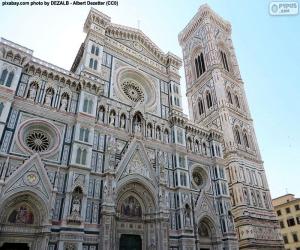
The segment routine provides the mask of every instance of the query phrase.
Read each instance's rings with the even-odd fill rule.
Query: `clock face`
[[[32,186],[36,185],[39,181],[39,177],[36,172],[30,172],[26,173],[24,177],[24,181],[27,185]]]

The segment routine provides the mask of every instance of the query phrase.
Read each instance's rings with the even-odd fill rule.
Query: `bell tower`
[[[239,240],[240,249],[283,249],[282,241],[278,224],[271,202],[271,198],[259,149],[256,139],[253,123],[248,105],[244,87],[231,38],[231,24],[219,16],[207,5],[202,5],[196,14],[179,35],[179,41],[182,48],[187,90],[187,94],[190,116],[192,121],[203,126],[223,130],[223,149],[226,166],[226,174],[229,186],[232,204],[232,210]]]

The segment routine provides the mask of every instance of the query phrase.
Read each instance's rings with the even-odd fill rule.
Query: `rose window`
[[[143,102],[144,100],[144,93],[141,87],[136,84],[135,82],[131,81],[126,81],[122,83],[122,89],[125,94],[131,101],[136,102]]]
[[[30,132],[25,139],[26,141],[27,146],[32,150],[38,152],[42,152],[48,149],[50,144],[50,140],[48,135],[42,131],[40,130],[34,130]]]
[[[36,119],[29,119],[24,121],[19,125],[18,129],[17,144],[21,151],[32,154],[36,152],[42,155],[49,155],[47,156],[53,155],[57,152],[61,144],[61,133],[59,129],[52,123],[47,120],[43,119],[39,119],[35,118]]]
[[[202,175],[198,172],[194,172],[193,175],[193,179],[196,185],[199,186],[203,184],[203,180]]]

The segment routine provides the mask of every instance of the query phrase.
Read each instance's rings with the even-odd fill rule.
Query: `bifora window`
[[[195,63],[196,75],[198,79],[206,70],[205,66],[203,53],[199,53],[201,54],[199,55],[195,58]]]

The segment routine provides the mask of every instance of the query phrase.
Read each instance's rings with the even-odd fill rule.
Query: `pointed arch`
[[[102,104],[100,107],[99,105],[98,114],[98,121],[103,122],[104,122],[105,116],[105,108]]]
[[[14,73],[15,72],[11,71],[8,76],[7,80],[6,81],[6,85],[7,87],[11,87],[12,82],[14,77]]]
[[[0,84],[3,85],[4,85],[8,74],[8,70],[6,69],[4,69],[1,74],[0,80]]]
[[[247,133],[245,129],[243,132],[243,141],[244,145],[246,148],[250,148],[249,138]]]
[[[227,99],[230,104],[233,104],[232,96],[231,91],[228,87],[226,93],[227,91]]]
[[[202,98],[199,98],[198,101],[198,105],[199,115],[201,116],[204,112],[204,106]]]
[[[241,136],[239,128],[236,126],[234,129],[234,137],[237,144],[240,145],[242,144],[241,140]]]
[[[211,92],[208,90],[207,90],[205,95],[206,97],[206,101],[208,109],[212,107],[212,99]]]
[[[237,94],[236,93],[234,97],[235,101],[235,104],[237,108],[240,108],[240,102],[239,98]]]

